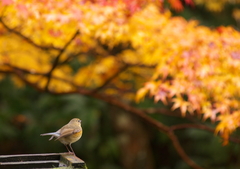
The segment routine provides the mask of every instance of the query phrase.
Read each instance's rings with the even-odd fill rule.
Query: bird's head
[[[74,118],[68,123],[72,124],[76,125],[74,124],[81,126],[81,120],[78,118]]]

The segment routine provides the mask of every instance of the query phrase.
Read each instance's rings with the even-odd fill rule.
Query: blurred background
[[[40,137],[40,133],[52,132],[57,130],[65,124],[75,117],[82,119],[83,134],[82,138],[72,146],[77,156],[85,161],[89,169],[176,169],[186,169],[190,168],[179,156],[176,152],[167,136],[159,132],[155,129],[128,113],[111,106],[99,100],[79,95],[53,95],[46,93],[41,93],[28,86],[21,88],[16,87],[9,77],[0,81],[0,154],[48,153],[66,152],[66,148],[60,142],[48,141],[49,137]],[[195,129],[187,129],[176,132],[184,148],[191,158],[199,164],[209,169],[235,169],[240,168],[240,145],[231,143],[226,146],[222,146],[221,139],[209,132]],[[220,10],[210,10],[203,4],[195,6],[185,6],[182,12],[171,11],[177,16],[182,16],[188,19],[194,19],[198,20],[200,24],[209,26],[215,28],[221,25],[229,25],[235,27],[238,31],[238,14],[232,12],[240,5],[228,3]],[[170,117],[158,114],[152,116],[167,125],[183,123],[186,119],[180,118]],[[161,107],[161,104],[154,104],[152,100],[146,100],[137,106],[146,108],[156,106]],[[211,122],[205,122],[212,126]]]

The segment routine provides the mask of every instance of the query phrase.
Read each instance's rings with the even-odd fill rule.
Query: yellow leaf
[[[186,101],[180,96],[179,96],[173,99],[173,101],[174,103],[171,109],[174,110],[178,108],[180,108],[182,116],[184,117],[185,116],[188,109],[189,104],[190,103]]]
[[[206,3],[206,7],[210,10],[213,11],[218,12],[222,11],[223,7],[223,3],[222,3],[218,1],[209,1]]]
[[[138,104],[141,100],[143,100],[148,91],[148,88],[147,90],[144,86],[144,88],[139,89],[137,92],[135,99]]]

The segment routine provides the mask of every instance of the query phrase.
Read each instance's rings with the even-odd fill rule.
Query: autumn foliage
[[[156,103],[161,102],[171,107],[171,110],[180,110],[183,117],[187,114],[196,115],[204,120],[208,119],[217,124],[215,133],[223,137],[225,145],[228,141],[229,135],[240,126],[240,106],[239,102],[240,90],[240,33],[231,27],[219,27],[215,29],[211,29],[205,26],[201,26],[195,21],[187,21],[181,17],[172,17],[170,11],[164,8],[163,2],[159,1],[137,0],[110,1],[104,0],[95,1],[79,0],[66,0],[62,1],[48,0],[1,0],[0,11],[0,66],[1,78],[4,78],[6,74],[10,74],[16,85],[21,86],[25,84],[31,85],[38,90],[58,94],[78,93],[99,98],[118,98],[123,104],[132,101],[139,102],[150,96]],[[168,0],[172,7],[177,10],[183,10],[183,5],[180,0]],[[186,4],[193,5],[192,0],[185,0]]]

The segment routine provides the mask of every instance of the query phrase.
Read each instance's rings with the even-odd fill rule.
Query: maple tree
[[[239,127],[240,115],[239,95],[240,81],[238,74],[240,70],[240,33],[231,27],[219,27],[215,29],[211,29],[205,26],[200,26],[197,21],[187,21],[181,17],[172,17],[170,11],[164,8],[163,2],[159,1],[137,0],[110,1],[104,0],[99,1],[69,0],[60,1],[48,0],[1,0],[0,11],[0,66],[1,78],[5,78],[8,73],[16,85],[20,87],[27,84],[42,92],[48,92],[54,94],[67,94],[76,93],[100,99],[134,114],[155,127],[169,137],[178,153],[188,165],[194,168],[202,168],[189,158],[179,143],[174,131],[183,128],[194,127],[214,132],[211,128],[197,124],[185,124],[177,126],[167,126],[151,117],[147,114],[156,112],[179,115],[184,117],[193,116],[200,117],[204,120],[209,119],[217,124],[215,134],[219,134],[223,139],[223,143],[227,144],[229,140],[236,141],[236,139],[230,138],[230,134]],[[170,107],[170,111],[166,109],[140,109],[130,105],[132,101],[140,102],[148,96]],[[182,10],[183,6],[180,0],[168,0],[175,10]],[[193,1],[185,0],[186,4],[193,5]]]

